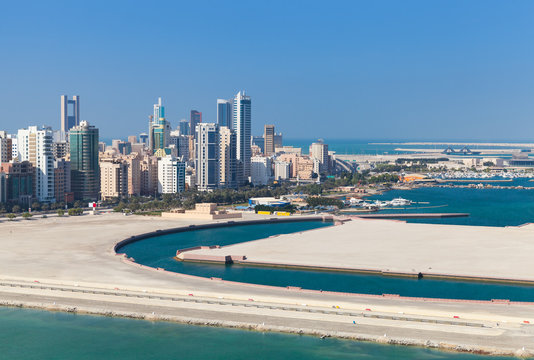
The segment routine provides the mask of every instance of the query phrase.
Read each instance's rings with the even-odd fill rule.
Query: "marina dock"
[[[416,219],[439,218],[448,218],[467,217],[471,214],[467,213],[399,213],[395,214],[354,214],[349,216],[367,219]]]

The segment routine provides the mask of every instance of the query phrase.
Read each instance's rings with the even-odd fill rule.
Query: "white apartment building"
[[[171,156],[167,156],[158,161],[158,192],[161,194],[166,194],[179,193],[185,191],[185,163]]]
[[[274,165],[274,176],[275,180],[287,180],[291,178],[291,164],[290,162],[282,161],[276,161]]]
[[[21,161],[30,161],[35,169],[35,177],[34,186],[36,199],[41,202],[54,202],[54,160],[52,148],[53,133],[50,128],[44,127],[40,129],[36,126],[31,126],[27,129],[19,129],[17,136],[19,159]]]
[[[234,99],[233,114],[233,124],[232,128],[236,134],[236,157],[240,164],[240,170],[242,167],[242,176],[238,176],[242,181],[246,181],[251,175],[251,157],[252,153],[251,146],[251,98],[245,95],[245,91],[241,92],[238,92]]]
[[[271,180],[272,174],[272,162],[271,158],[262,156],[255,156],[251,158],[251,181],[253,185],[266,185]]]

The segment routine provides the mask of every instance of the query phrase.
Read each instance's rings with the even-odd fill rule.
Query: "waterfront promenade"
[[[113,248],[117,242],[138,234],[208,222],[202,221],[167,220],[153,217],[124,216],[115,214],[92,216],[54,218],[0,223],[0,301],[3,305],[16,305],[84,313],[111,315],[202,324],[342,337],[391,343],[399,343],[487,353],[514,354],[526,354],[534,350],[532,339],[534,330],[528,322],[534,323],[534,305],[499,302],[468,302],[406,299],[387,296],[353,295],[249,285],[175,274],[139,266],[114,253]],[[396,222],[377,220],[364,220],[370,223],[387,226]],[[448,227],[425,224],[446,233]],[[266,218],[248,214],[243,220]],[[402,244],[404,238],[401,231],[395,239]],[[328,228],[338,232],[345,225]],[[318,233],[325,229],[305,232],[309,234]],[[475,232],[484,228],[474,228]]]

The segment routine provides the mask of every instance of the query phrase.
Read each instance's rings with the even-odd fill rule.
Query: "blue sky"
[[[264,123],[272,123],[289,138],[422,139],[529,140],[534,138],[534,1],[439,1],[184,1],[93,1],[3,1],[0,13],[0,128],[11,131],[33,124],[59,126],[59,95],[81,95],[81,117],[100,128],[102,137],[123,137],[145,131],[149,115],[158,96],[163,97],[167,116],[174,128],[193,108],[203,112],[205,121],[215,121],[216,98],[229,98],[243,88],[253,99],[253,133],[260,134]]]

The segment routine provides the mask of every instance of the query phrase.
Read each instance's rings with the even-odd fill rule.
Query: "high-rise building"
[[[66,203],[71,202],[71,172],[70,161],[68,161],[63,158],[59,158],[54,161],[54,188],[54,196],[57,202],[64,202]]]
[[[275,150],[275,143],[274,139],[275,135],[275,129],[274,125],[265,125],[264,128],[264,136],[263,134],[264,142],[264,154],[266,155],[270,155],[274,154]]]
[[[171,132],[170,124],[165,119],[165,109],[162,104],[162,100],[160,96],[157,104],[154,104],[153,108],[153,114],[150,121],[149,126],[149,148],[153,153],[159,149],[163,149],[168,146],[170,137],[170,130]]]
[[[275,151],[276,153],[276,148],[280,148],[283,147],[283,140],[282,133],[276,134],[275,132],[274,137],[274,145]]]
[[[18,142],[17,135],[10,135],[7,137],[11,137],[12,145],[12,159],[17,159],[19,158],[18,147]]]
[[[232,106],[231,101],[223,99],[217,99],[217,123],[220,127],[224,126],[230,128],[231,130],[232,126]]]
[[[236,161],[236,137],[235,132],[228,127],[224,126],[219,126],[219,148],[220,186],[224,188],[236,188],[238,183]]]
[[[190,120],[189,127],[190,135],[195,135],[196,127],[199,123],[202,123],[202,113],[195,110],[191,110],[190,115]]]
[[[145,155],[142,159],[140,163],[140,175],[141,191],[141,195],[148,196],[154,196],[157,190],[158,180],[158,158],[155,156]]]
[[[197,186],[200,191],[206,191],[216,189],[219,185],[219,129],[217,124],[211,123],[201,123],[196,126],[195,145],[195,152],[196,156],[195,167],[197,179]]]
[[[140,143],[144,144],[146,146],[150,145],[148,143],[148,138],[149,138],[148,134],[144,133],[141,133],[139,136]]]
[[[100,160],[100,190],[102,201],[111,198],[120,198],[128,196],[128,164],[120,159],[109,158]]]
[[[259,150],[259,154],[263,154],[264,153],[265,145],[265,140],[263,136],[252,136],[252,147],[257,147]]]
[[[179,125],[178,129],[180,133],[180,135],[190,135],[189,122],[185,119],[181,119],[179,123]]]
[[[82,121],[79,126],[72,128],[69,135],[70,141],[71,181],[71,187],[76,200],[97,200],[100,192],[99,154],[99,130],[86,121]]]
[[[141,164],[140,166],[141,159],[139,153],[130,153],[129,155],[125,156],[123,161],[127,164],[128,170],[128,183],[127,190],[129,196],[139,196],[141,192]]]
[[[52,144],[52,148],[54,159],[56,159],[65,158],[69,152],[69,142],[65,141],[61,141],[59,142],[55,142]]]
[[[69,100],[67,95],[61,95],[61,130],[64,134],[68,132],[72,127],[79,125],[80,119],[80,96],[73,96],[73,100]]]
[[[132,144],[137,143],[137,136],[133,135],[129,135],[131,136],[128,136],[127,140]]]
[[[0,173],[0,203],[4,203],[7,202],[7,177],[5,173],[1,172]]]
[[[52,149],[52,140],[53,134],[51,128],[45,127],[40,129],[36,126],[31,126],[27,129],[19,129],[17,136],[20,161],[27,161],[31,162],[35,170],[34,189],[34,194],[38,201],[43,202],[54,202],[54,159]]]
[[[234,99],[233,114],[233,129],[236,133],[236,157],[242,170],[241,182],[247,181],[250,176],[251,156],[251,98],[243,92],[238,92]]]
[[[272,174],[272,162],[271,158],[264,156],[255,156],[251,158],[251,181],[253,185],[266,185],[271,180]]]
[[[317,174],[324,173],[329,173],[329,164],[328,145],[321,142],[312,143],[309,150],[311,158],[317,160],[319,164],[318,169],[316,165],[315,171]]]
[[[9,162],[12,158],[12,140],[5,131],[0,131],[0,163],[5,162]]]
[[[126,155],[130,154],[132,150],[132,145],[130,142],[126,142],[118,139],[113,139],[112,142],[112,148],[116,150],[119,154]]]
[[[171,156],[167,156],[158,161],[158,192],[161,194],[180,193],[185,191],[185,163]]]
[[[276,161],[274,164],[274,176],[275,180],[286,180],[290,179],[291,175],[291,163],[283,161]]]
[[[179,131],[172,131],[171,134],[170,141],[170,145],[174,145],[174,146],[176,150],[176,155],[174,156],[178,157],[183,158],[183,161],[188,161],[189,159],[189,137],[186,135],[181,135]]]

